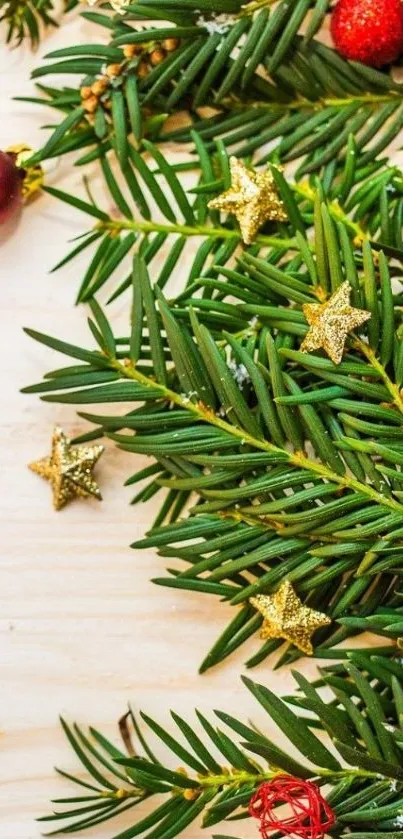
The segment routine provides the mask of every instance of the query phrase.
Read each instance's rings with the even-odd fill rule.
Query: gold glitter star
[[[242,238],[245,244],[250,244],[261,227],[267,220],[280,221],[287,221],[287,216],[282,201],[278,195],[273,176],[270,170],[259,173],[247,168],[243,162],[234,157],[230,157],[231,187],[216,198],[211,200],[208,205],[211,209],[222,210],[235,215],[240,227]]]
[[[335,365],[339,364],[342,359],[345,344],[348,333],[365,322],[371,317],[370,313],[364,310],[354,308],[350,306],[350,298],[351,288],[349,282],[345,281],[330,298],[327,302],[320,304],[303,304],[302,309],[310,328],[300,347],[302,352],[309,352],[320,348],[324,349]]]
[[[37,474],[50,481],[52,487],[54,508],[59,510],[75,497],[84,497],[94,496],[100,500],[102,497],[98,486],[92,476],[92,470],[104,450],[103,445],[72,447],[70,440],[66,437],[61,428],[57,427],[53,431],[51,455],[42,459],[29,464],[29,468]]]
[[[261,639],[284,639],[295,645],[299,649],[308,655],[312,655],[313,649],[311,637],[318,628],[329,625],[331,621],[327,615],[304,606],[294,590],[290,582],[286,581],[280,585],[277,591],[269,595],[258,595],[250,599],[250,603],[262,614],[264,619],[261,634]]]

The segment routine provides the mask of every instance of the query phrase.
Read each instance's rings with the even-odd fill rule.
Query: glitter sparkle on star
[[[326,302],[322,304],[304,304],[302,307],[304,315],[310,327],[300,347],[302,352],[308,352],[323,348],[334,364],[339,364],[342,359],[347,335],[353,330],[367,321],[372,316],[367,311],[351,307],[350,302],[351,285],[346,280]]]
[[[102,445],[90,446],[72,446],[71,442],[65,435],[61,428],[57,427],[53,431],[51,454],[47,457],[29,464],[29,468],[34,472],[47,480],[51,483],[54,508],[59,510],[75,497],[85,497],[93,496],[100,500],[102,497],[98,485],[92,475],[92,470],[105,449]]]
[[[211,200],[208,205],[210,209],[217,209],[235,215],[239,224],[242,237],[245,244],[250,244],[263,224],[268,220],[283,222],[287,220],[287,215],[282,201],[278,195],[273,176],[271,171],[256,172],[247,168],[243,162],[232,156],[230,160],[231,187],[216,198]]]
[[[307,655],[312,655],[313,649],[311,638],[313,634],[318,628],[330,625],[331,621],[327,615],[303,605],[289,581],[284,581],[275,593],[268,595],[259,594],[250,599],[250,603],[261,613],[264,618],[261,633],[262,640],[273,639],[283,639],[290,642]]]

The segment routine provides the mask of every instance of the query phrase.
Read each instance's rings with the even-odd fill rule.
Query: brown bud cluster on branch
[[[176,50],[180,44],[180,40],[176,38],[167,38],[162,41],[155,41],[139,44],[129,44],[123,47],[124,60],[120,63],[113,63],[105,66],[102,75],[95,79],[91,85],[83,85],[80,90],[82,103],[90,122],[98,106],[110,111],[110,90],[121,86],[124,80],[130,73],[134,73],[139,79],[145,78],[153,68],[162,63],[166,58],[168,54]]]

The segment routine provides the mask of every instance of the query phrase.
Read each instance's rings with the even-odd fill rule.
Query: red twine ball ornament
[[[0,225],[4,224],[8,221],[21,209],[23,197],[23,190],[24,170],[18,167],[15,162],[16,158],[15,154],[0,151]]]
[[[361,62],[374,67],[381,67],[396,60],[403,50],[403,3],[399,0],[338,0],[333,10],[331,18],[331,32],[334,43],[339,53],[348,59]]]
[[[286,836],[300,837],[300,839],[323,839],[327,831],[336,821],[335,814],[327,802],[322,796],[318,787],[312,782],[298,779],[288,775],[278,775],[272,781],[263,783],[250,800],[249,809],[249,814],[260,821],[260,833],[264,839],[268,839],[270,833],[275,830],[279,830]],[[290,807],[291,815],[280,816],[276,814],[276,808],[286,804]]]

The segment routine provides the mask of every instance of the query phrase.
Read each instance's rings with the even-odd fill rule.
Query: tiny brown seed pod
[[[139,44],[129,44],[123,47],[123,51],[125,58],[130,59],[131,59],[142,51],[142,46]]]
[[[179,39],[175,38],[166,38],[166,39],[162,41],[162,46],[167,52],[171,52],[177,49],[180,43]]]
[[[198,797],[199,793],[199,791],[195,789],[185,789],[183,793],[183,796],[186,801],[193,801]]]
[[[87,99],[92,95],[92,91],[91,87],[87,86],[83,86],[80,91],[81,97],[83,100]]]
[[[141,78],[143,78],[147,76],[149,72],[149,67],[146,61],[141,61],[138,66],[136,71],[137,75]]]
[[[88,113],[94,113],[98,106],[98,99],[96,96],[92,95],[87,99],[85,99],[83,104],[85,109]]]
[[[106,67],[106,74],[108,78],[112,78],[117,76],[120,74],[121,70],[121,65],[117,63],[113,64],[111,64]]]
[[[103,94],[107,88],[108,86],[108,79],[102,78],[97,80],[92,84],[91,89],[92,93],[97,96],[99,96]]]
[[[166,56],[165,50],[160,47],[156,47],[150,54],[149,57],[150,63],[154,66],[161,64],[164,60]]]

